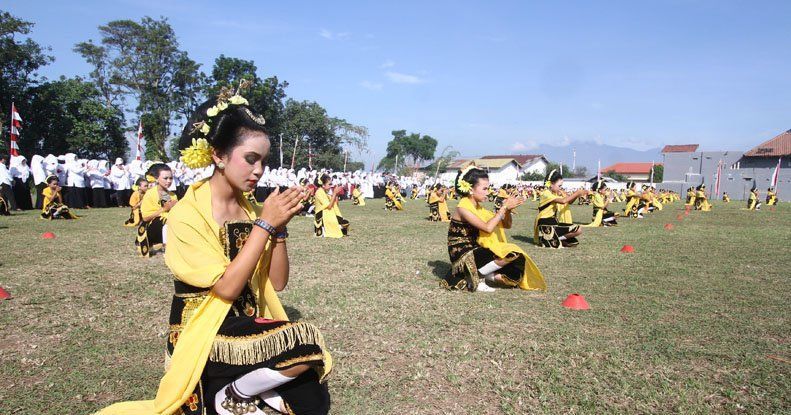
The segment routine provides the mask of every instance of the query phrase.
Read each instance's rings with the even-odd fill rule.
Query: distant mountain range
[[[648,149],[643,151],[592,142],[580,141],[573,141],[566,146],[558,146],[542,144],[527,151],[520,151],[520,153],[542,154],[551,162],[558,163],[562,162],[571,167],[572,166],[573,150],[576,150],[576,166],[585,166],[589,172],[596,172],[598,160],[601,160],[601,167],[604,168],[618,162],[662,162],[661,148]]]

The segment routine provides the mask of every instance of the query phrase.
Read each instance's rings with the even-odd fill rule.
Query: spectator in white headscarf
[[[116,205],[120,207],[128,206],[130,195],[131,197],[131,181],[129,174],[122,158],[117,158],[114,164],[111,168],[110,178],[115,192],[114,196]]]
[[[33,206],[31,198],[30,187],[30,170],[25,156],[11,156],[9,170],[12,180],[12,190],[16,203],[16,210],[32,210]]]
[[[6,214],[8,210],[16,210],[17,208],[12,189],[12,185],[13,181],[9,171],[6,165],[8,158],[5,154],[0,153],[0,198],[4,199],[3,213]]]
[[[12,189],[18,210],[29,210],[33,209],[32,199],[30,193],[30,183],[32,179],[28,162],[26,157],[22,156],[11,156],[9,163],[9,174],[12,180]]]
[[[39,155],[33,155],[31,159],[30,166],[31,171],[36,194],[35,210],[41,210],[42,198],[42,191],[47,186],[46,181],[47,174],[44,165],[45,159]]]

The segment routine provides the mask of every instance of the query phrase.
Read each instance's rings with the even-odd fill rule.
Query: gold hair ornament
[[[194,136],[192,140],[192,145],[182,150],[180,159],[187,167],[195,169],[208,167],[213,162],[212,158],[213,148],[206,138],[211,130],[211,123],[212,119],[230,107],[230,105],[239,106],[246,106],[250,104],[241,94],[241,92],[248,89],[252,84],[250,81],[243,79],[235,90],[227,87],[222,87],[217,97],[217,103],[206,111],[207,119],[198,123],[194,123],[189,135]],[[264,117],[255,114],[247,108],[243,108],[244,112],[254,121],[259,124],[264,126],[265,122]]]

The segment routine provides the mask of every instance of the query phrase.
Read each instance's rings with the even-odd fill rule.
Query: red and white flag
[[[771,183],[771,187],[772,187],[776,190],[777,185],[779,177],[779,174],[781,166],[781,159],[783,158],[779,158],[775,169],[772,176]]]
[[[721,160],[718,164],[715,181],[714,191],[715,197],[719,197],[720,191],[721,176],[722,166],[722,162]]]
[[[11,114],[10,139],[10,149],[9,154],[12,156],[19,156],[19,145],[18,147],[19,129],[21,128],[21,124],[22,120],[20,116],[15,107],[15,105],[12,101]]]
[[[140,120],[138,132],[137,137],[137,147],[136,160],[142,160],[142,155],[141,157],[142,150],[142,146],[141,142],[143,137],[142,120]]]

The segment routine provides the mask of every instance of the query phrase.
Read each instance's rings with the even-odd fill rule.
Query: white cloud
[[[514,143],[511,147],[511,151],[525,151],[534,149],[538,147],[537,143],[533,141],[528,141],[527,143],[517,142]]]
[[[364,88],[374,91],[378,91],[382,89],[383,85],[380,83],[376,83],[366,80],[365,80],[358,84]]]
[[[394,83],[407,84],[420,84],[425,82],[424,79],[414,75],[405,74],[397,72],[389,71],[384,74],[390,81]]]
[[[321,29],[321,30],[318,34],[322,37],[329,40],[344,40],[350,38],[350,33],[346,32],[333,32],[329,30],[325,29]]]
[[[384,63],[380,65],[380,68],[384,69],[393,67],[394,65],[395,67],[395,62],[389,59],[384,62]]]

